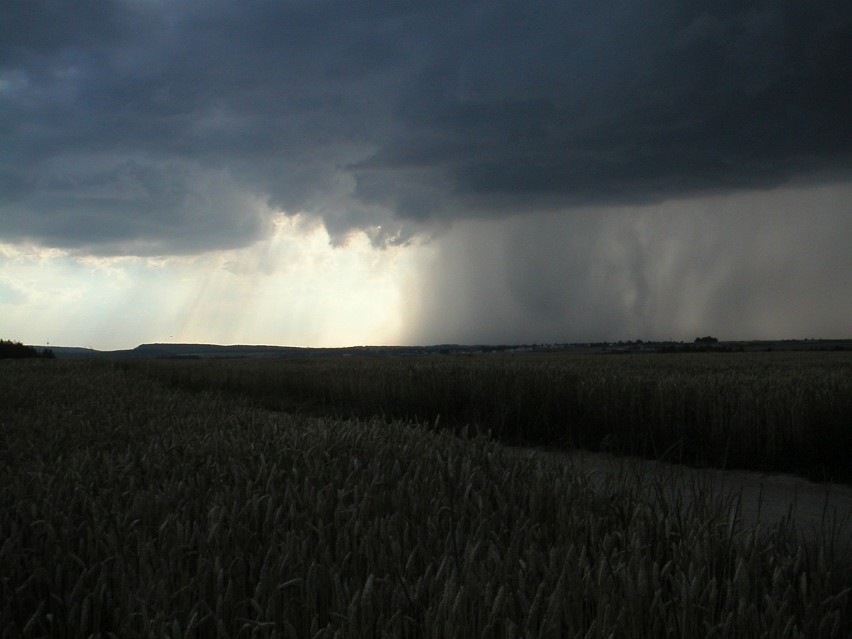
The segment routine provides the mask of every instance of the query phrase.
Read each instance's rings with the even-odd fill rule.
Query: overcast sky
[[[35,343],[121,348],[152,341],[334,345],[373,343],[581,341],[606,339],[852,337],[852,6],[848,0],[737,2],[521,1],[418,2],[291,0],[4,0],[0,5],[0,336]]]

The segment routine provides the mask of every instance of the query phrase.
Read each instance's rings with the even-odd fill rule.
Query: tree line
[[[51,349],[47,348],[40,350],[32,346],[25,345],[20,342],[0,339],[0,359],[14,359],[33,358],[52,359],[56,357]]]

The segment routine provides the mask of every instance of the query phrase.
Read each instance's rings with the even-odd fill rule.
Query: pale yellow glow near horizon
[[[104,350],[130,348],[146,342],[177,342],[327,346],[398,343],[403,336],[403,292],[410,285],[418,257],[417,247],[374,249],[364,234],[354,234],[344,246],[332,247],[323,226],[311,226],[298,216],[279,216],[275,221],[270,236],[249,247],[182,257],[99,257],[75,255],[70,252],[29,246],[0,245],[0,337],[40,345],[84,346]]]

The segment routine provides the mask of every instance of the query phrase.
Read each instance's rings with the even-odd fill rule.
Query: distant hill
[[[709,342],[702,338],[693,342],[645,342],[641,341],[617,342],[504,345],[474,345],[444,344],[424,346],[355,346],[330,348],[254,345],[181,344],[163,343],[143,344],[128,350],[102,351],[82,347],[36,346],[36,349],[50,348],[58,359],[200,359],[223,358],[264,358],[411,355],[440,354],[466,354],[496,352],[552,352],[557,351],[595,353],[650,353],[800,351],[852,351],[852,340],[766,340]]]
[[[114,353],[125,353],[130,351],[100,351],[88,348],[78,347],[46,346],[36,346],[37,349],[50,348],[54,353],[56,358],[61,359],[97,359],[106,357]]]
[[[51,347],[57,358],[64,359],[164,359],[235,358],[258,357],[279,357],[309,354],[322,349],[304,349],[300,348],[256,345],[238,345],[228,346],[209,344],[154,344],[141,344],[133,349],[105,351],[79,347]]]
[[[64,359],[199,359],[222,358],[268,358],[370,355],[392,355],[421,354],[433,352],[467,352],[474,348],[510,348],[508,347],[474,347],[458,345],[443,345],[426,347],[418,346],[361,346],[325,348],[255,345],[178,344],[171,343],[141,344],[131,350],[100,351],[88,348],[72,347],[51,347],[57,358]]]
[[[141,345],[129,350],[101,351],[88,348],[51,346],[57,358],[64,359],[199,359],[222,358],[262,358],[368,356],[442,354],[462,354],[490,352],[504,352],[544,350],[571,350],[576,346],[567,344],[535,345],[474,345],[444,344],[424,346],[357,346],[324,348],[259,345],[233,345],[154,343]]]

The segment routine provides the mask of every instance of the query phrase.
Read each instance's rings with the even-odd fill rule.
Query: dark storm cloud
[[[336,239],[355,229],[366,229],[376,242],[403,241],[412,234],[457,219],[584,205],[653,202],[683,195],[772,186],[802,174],[817,179],[848,179],[852,154],[852,10],[848,2],[513,2],[425,3],[186,0],[81,0],[77,2],[5,0],[0,11],[0,237],[108,252],[182,252],[248,244],[267,230],[271,210],[302,211],[322,220]]]
[[[583,12],[574,5],[559,12],[536,13],[503,5],[504,17],[480,27],[485,33],[460,55],[455,52],[437,72],[425,75],[409,99],[404,138],[389,144],[362,166],[383,176],[367,176],[372,183],[384,178],[386,199],[400,166],[423,166],[423,171],[440,172],[453,185],[453,194],[472,209],[516,208],[537,203],[562,207],[566,204],[648,201],[685,193],[774,185],[801,171],[848,171],[852,142],[850,69],[852,65],[852,10],[785,3],[737,3],[733,6],[655,5],[609,2]]]

